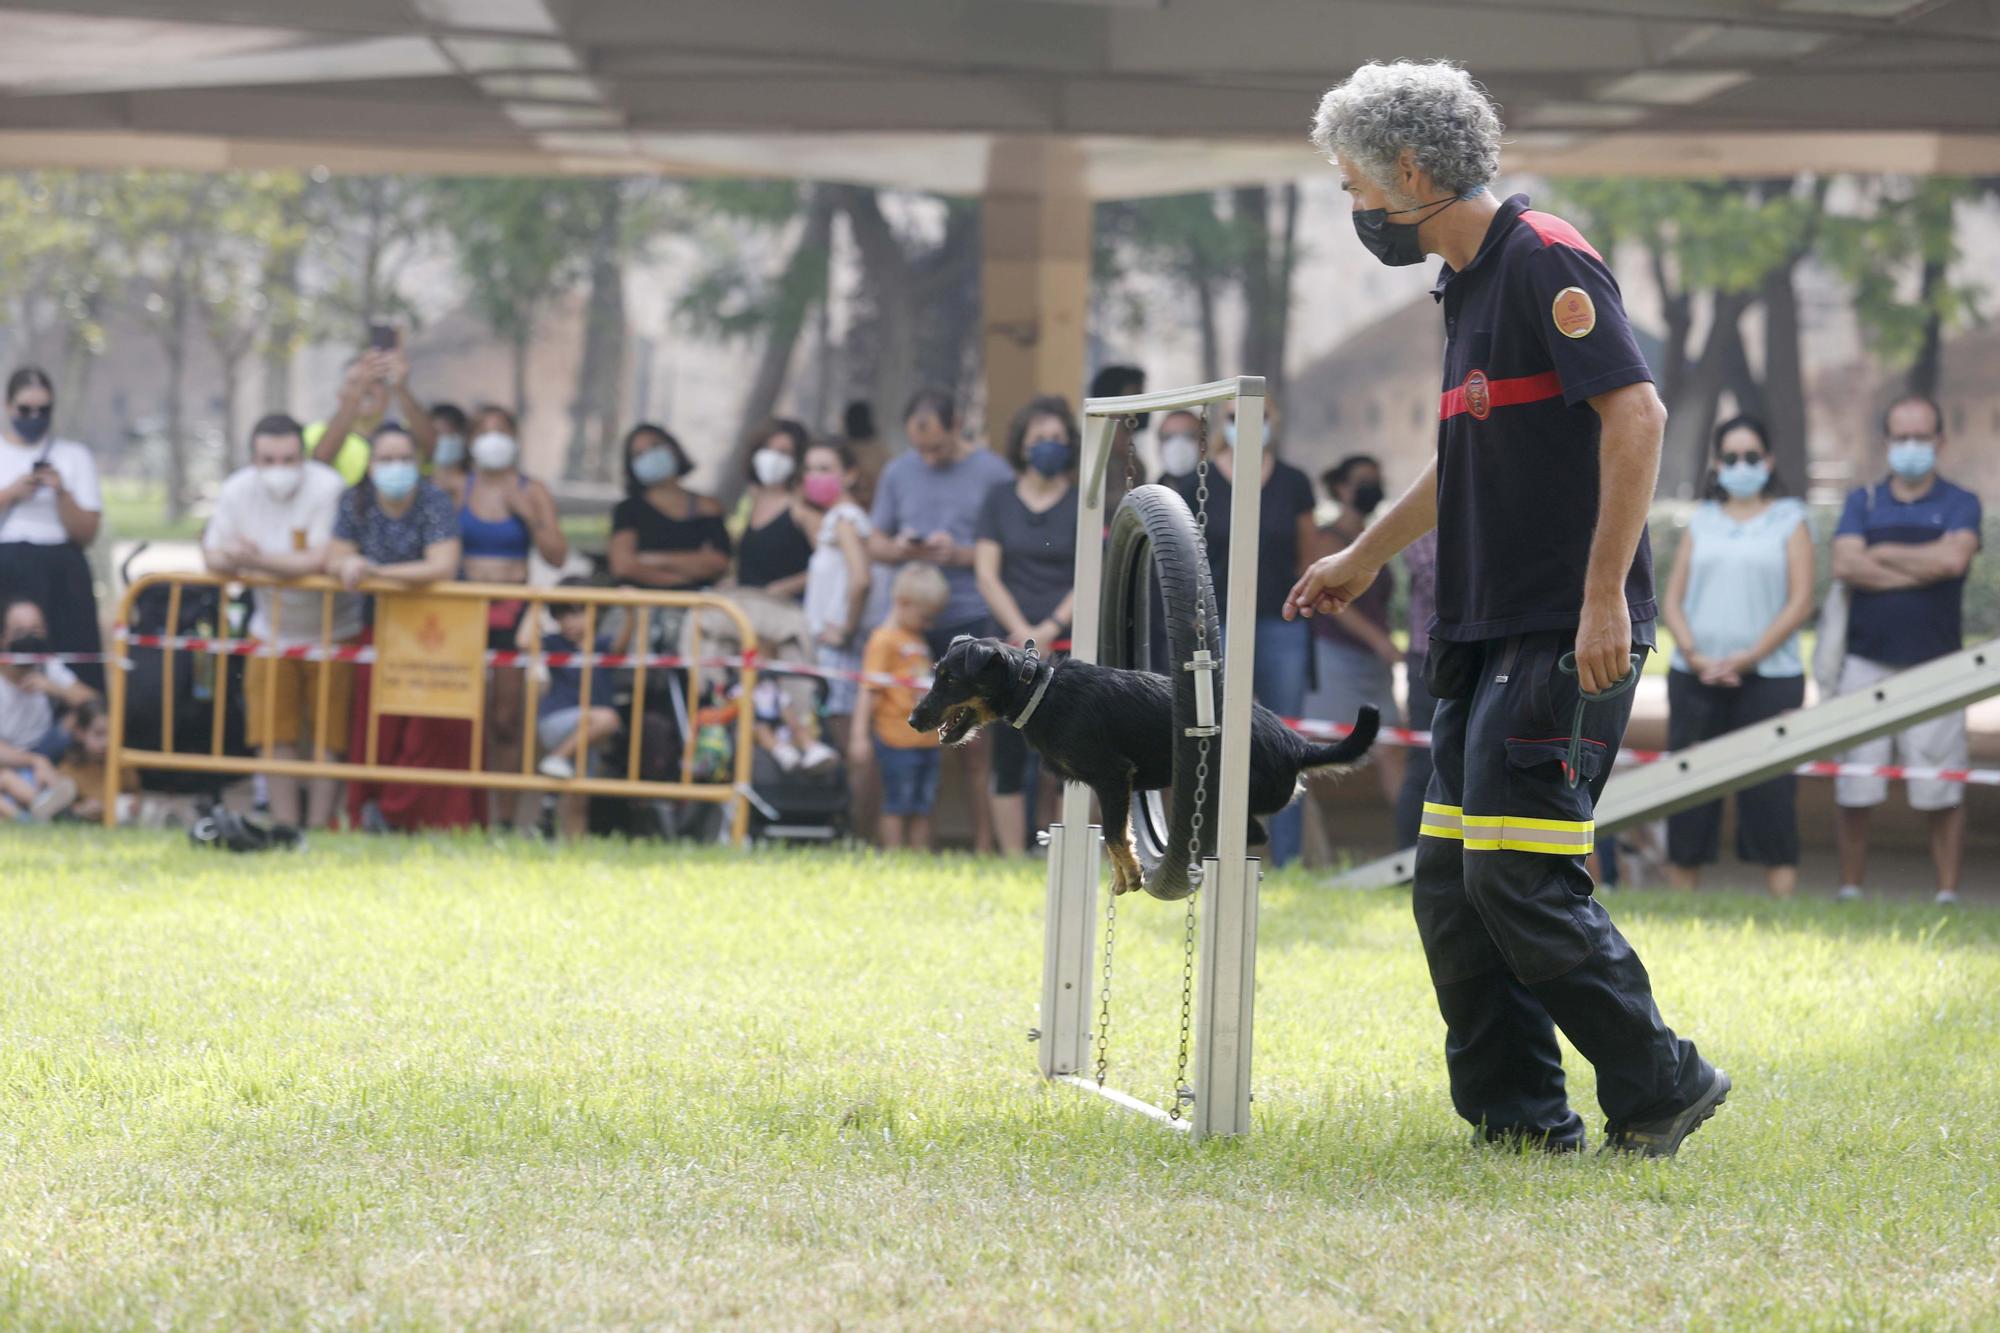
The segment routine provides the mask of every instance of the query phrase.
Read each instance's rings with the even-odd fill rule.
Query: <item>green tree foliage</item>
[[[432,184],[430,214],[449,241],[473,310],[513,351],[513,407],[518,414],[527,410],[526,356],[536,328],[551,298],[585,274],[601,201],[594,196],[594,182],[522,178],[446,178]]]

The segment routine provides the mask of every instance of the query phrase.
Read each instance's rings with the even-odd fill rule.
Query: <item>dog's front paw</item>
[[[1113,846],[1109,849],[1113,872],[1112,889],[1115,896],[1138,891],[1143,888],[1143,871],[1130,847]]]

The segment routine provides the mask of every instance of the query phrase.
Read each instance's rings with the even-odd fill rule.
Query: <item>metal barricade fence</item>
[[[739,845],[747,834],[757,660],[755,631],[739,607],[715,594],[616,588],[445,583],[413,587],[369,581],[352,590],[325,576],[290,579],[179,572],[146,575],[127,587],[116,621],[117,650],[108,675],[110,745],[105,766],[106,791],[116,793],[127,770],[159,770],[249,776],[261,773],[302,777],[731,804],[730,835]],[[521,770],[488,772],[482,765],[488,664],[516,669],[538,663],[580,667],[579,727],[588,719],[597,672],[628,668],[634,672],[624,777],[590,776],[588,762],[577,762],[572,778],[554,778],[538,772],[536,724],[539,680],[528,672],[522,711]],[[275,733],[280,661],[317,662],[310,755],[284,759],[227,753],[225,743],[230,656],[268,659],[275,669],[262,673],[260,699],[244,699],[245,710],[261,707],[267,745]],[[184,591],[212,587],[220,597],[231,586],[320,595],[320,626],[315,641],[269,640],[180,634]],[[664,667],[687,673],[680,780],[659,781],[640,778],[647,671]],[[434,768],[378,763],[380,723],[383,716],[455,718],[472,724],[467,768]],[[693,770],[702,671],[739,675],[732,773],[727,782],[696,782]],[[175,747],[175,661],[214,659],[213,720],[207,753]],[[363,756],[335,758],[349,738],[328,736],[330,694],[338,661],[373,667]],[[133,649],[154,648],[162,653],[159,749],[128,744],[126,726]],[[582,607],[587,621],[579,653],[545,653],[540,649],[542,616],[551,604]],[[537,630],[528,649],[489,650],[486,639],[490,608],[497,603],[520,603]],[[699,613],[720,611],[738,627],[741,655],[725,662],[702,662]],[[334,639],[336,598],[357,595],[370,597],[371,646]],[[438,712],[385,708],[384,666],[410,674],[410,688],[441,695]],[[646,652],[653,616],[673,611],[692,611],[684,654]],[[632,653],[596,652],[600,610],[618,608],[635,618]],[[166,634],[137,634],[131,628],[134,608],[142,594],[166,588]],[[427,616],[414,636],[421,655],[395,651],[396,636],[383,631],[410,620],[412,611]],[[105,801],[104,823],[115,825],[117,801]],[[477,650],[468,647],[467,626],[476,627]]]

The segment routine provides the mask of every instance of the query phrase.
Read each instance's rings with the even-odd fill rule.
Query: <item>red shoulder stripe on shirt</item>
[[[1602,263],[1602,256],[1596,251],[1573,225],[1561,218],[1537,211],[1529,210],[1522,213],[1520,218],[1542,241],[1545,246],[1559,244],[1581,251]]]
[[[1481,377],[1485,392],[1484,406],[1468,395],[1468,384],[1462,384],[1444,392],[1440,402],[1440,421],[1447,420],[1462,413],[1472,412],[1476,418],[1483,420],[1493,407],[1527,404],[1562,397],[1563,390],[1559,372],[1549,371],[1537,375],[1486,381]]]

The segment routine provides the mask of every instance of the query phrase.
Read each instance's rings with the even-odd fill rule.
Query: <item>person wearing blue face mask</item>
[[[380,426],[371,434],[369,461],[363,480],[342,494],[327,551],[327,572],[351,589],[368,580],[414,587],[456,579],[462,556],[459,515],[448,493],[420,474],[417,445],[409,431],[393,421]],[[374,755],[381,766],[470,770],[474,750],[471,723],[462,720],[381,715],[376,747],[369,747],[371,668],[357,671],[348,746],[349,755]],[[349,784],[348,803],[351,821],[370,831],[467,827],[476,821],[475,793],[467,787],[357,781]],[[364,631],[362,642],[372,641],[372,627]]]
[[[1962,609],[1966,576],[1980,545],[1982,513],[1979,498],[1937,475],[1937,459],[1944,442],[1944,417],[1938,404],[1925,396],[1907,395],[1890,404],[1882,420],[1890,476],[1849,493],[1833,544],[1833,573],[1848,589],[1849,607],[1837,689],[1842,694],[1871,688],[1887,676],[1963,648]],[[1965,768],[1968,761],[1965,715],[1960,710],[1848,750],[1842,759],[1854,764]],[[1906,784],[1911,808],[1929,813],[1938,904],[1955,904],[1962,862],[1965,824],[1962,784],[1914,778]],[[1862,897],[1867,849],[1869,811],[1887,798],[1886,779],[1842,776],[1836,780],[1842,900]]]
[[[1798,632],[1813,610],[1814,551],[1804,503],[1780,494],[1766,428],[1754,418],[1739,415],[1714,432],[1709,494],[1693,513],[1675,555],[1660,611],[1676,643],[1668,683],[1670,749],[1677,750],[1751,725],[1803,705],[1805,677]],[[1736,854],[1744,862],[1763,866],[1771,895],[1789,899],[1796,889],[1799,840],[1795,800],[1796,777],[1786,775],[1737,793]],[[1723,804],[1719,800],[1668,817],[1667,844],[1670,881],[1680,889],[1696,888],[1700,867],[1718,859]]]
[[[1019,647],[1032,639],[1046,657],[1055,641],[1068,639],[1074,582],[1079,427],[1067,401],[1057,395],[1036,398],[1014,415],[1004,456],[1018,474],[1012,481],[996,484],[987,492],[976,523],[974,566],[978,589],[1006,641]],[[1026,847],[1028,791],[1039,785],[1045,804],[1060,784],[1035,782],[1035,760],[1017,731],[998,721],[988,728],[993,738],[991,796],[996,846],[1005,855],[1020,855]]]

